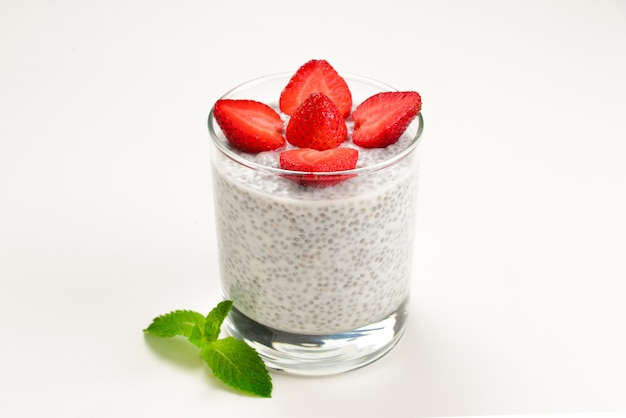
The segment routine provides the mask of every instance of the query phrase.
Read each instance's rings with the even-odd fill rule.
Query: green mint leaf
[[[233,388],[262,397],[271,397],[272,387],[271,378],[263,362],[256,351],[244,342],[233,337],[227,337],[208,344],[200,353],[217,378]]]
[[[158,317],[143,331],[159,337],[185,336],[193,344],[201,349],[201,355],[216,377],[228,385],[244,392],[262,397],[271,397],[272,387],[272,381],[263,361],[256,351],[244,342],[233,337],[219,339],[220,329],[223,322],[230,312],[233,302],[228,299],[219,303],[206,317],[196,312],[187,310],[178,310]]]
[[[199,313],[187,310],[177,310],[161,316],[157,317],[153,321],[144,331],[159,337],[165,337],[184,336],[188,338],[192,335],[194,328],[198,328],[200,330],[204,330],[205,321],[205,317]]]
[[[221,327],[223,322],[229,313],[232,307],[233,302],[229,300],[224,300],[217,305],[207,316],[205,322],[204,330],[205,340],[209,342],[217,340],[219,336]]]

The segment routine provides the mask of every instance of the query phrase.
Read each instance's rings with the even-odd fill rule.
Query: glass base
[[[408,310],[408,301],[405,301],[395,312],[378,322],[349,331],[326,335],[306,335],[289,333],[272,329],[252,320],[233,307],[224,324],[225,331],[230,335],[245,341],[259,353],[268,368],[293,374],[315,376],[337,374],[358,368],[371,363],[380,358],[392,349],[400,339],[405,329]]]

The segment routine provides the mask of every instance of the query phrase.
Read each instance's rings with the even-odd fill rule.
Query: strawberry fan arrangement
[[[215,119],[230,144],[242,152],[251,153],[278,150],[288,143],[297,148],[281,151],[279,160],[281,169],[309,173],[331,172],[355,169],[358,159],[358,149],[341,146],[348,136],[346,120],[351,117],[354,123],[352,143],[360,148],[380,148],[388,146],[396,142],[421,110],[421,97],[416,91],[394,91],[378,93],[366,99],[352,111],[352,95],[346,82],[326,60],[311,60],[300,67],[292,77],[280,95],[279,105],[280,111],[289,117],[286,127],[279,113],[267,104],[252,100],[220,99],[215,103],[213,111]],[[325,186],[345,180],[348,176],[335,176],[315,179],[293,176],[292,179],[306,185]]]

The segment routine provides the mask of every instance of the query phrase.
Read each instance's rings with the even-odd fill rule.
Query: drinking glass
[[[232,311],[223,325],[227,333],[246,342],[256,350],[269,368],[302,375],[325,375],[343,372],[363,366],[376,360],[392,349],[401,337],[406,327],[414,251],[414,247],[421,136],[424,124],[420,112],[399,142],[384,149],[359,149],[359,164],[356,169],[329,173],[311,173],[287,171],[278,167],[278,151],[249,155],[232,148],[221,131],[211,110],[208,121],[211,143],[211,162],[221,285],[224,298],[234,301]],[[292,74],[269,75],[243,84],[227,92],[221,98],[257,100],[278,109],[279,96]],[[356,75],[341,74],[349,85],[355,105],[379,92],[395,90],[386,84]],[[330,180],[342,180],[338,183],[322,188]],[[372,155],[376,162],[367,163]]]

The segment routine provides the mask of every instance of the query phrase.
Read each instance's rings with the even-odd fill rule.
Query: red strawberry
[[[289,121],[286,130],[286,140],[293,145],[303,148],[312,148],[318,150],[324,150],[334,148],[338,146],[345,141],[347,134],[347,126],[336,105],[325,95],[321,93],[311,93],[308,97],[295,111]]]
[[[221,99],[216,102],[213,109],[214,116],[222,131],[232,146],[244,152],[255,153],[277,149],[285,145],[285,139],[282,134],[284,123],[277,112],[263,103],[251,100],[243,100]]]
[[[314,174],[355,169],[358,158],[358,150],[350,148],[337,148],[321,151],[308,148],[301,148],[281,152],[280,157],[280,167],[285,170],[305,172],[311,174],[304,174],[289,176],[287,177],[304,185],[318,187],[323,187],[336,184],[354,176],[352,175],[338,175]]]
[[[312,93],[317,92],[323,93],[331,99],[336,105],[344,118],[349,116],[352,106],[352,98],[351,93],[346,82],[326,60],[311,60],[300,67],[292,77],[287,85],[281,93],[279,104],[281,111],[288,115],[292,115],[300,104]]]
[[[370,97],[358,106],[353,113],[354,126],[353,139],[354,144],[367,148],[381,148],[395,143],[405,131],[413,119],[417,116],[421,109],[421,97],[417,92],[409,91],[407,92],[383,92]]]

